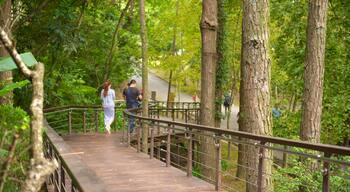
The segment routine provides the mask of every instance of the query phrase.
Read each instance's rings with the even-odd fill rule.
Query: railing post
[[[154,131],[153,126],[150,130],[151,134],[151,138],[150,149],[150,159],[152,159],[154,155]]]
[[[172,129],[168,128],[167,141],[167,147],[166,162],[166,167],[169,167],[171,162],[170,163],[171,159],[170,159],[171,157],[171,148],[170,150],[171,146],[171,130]]]
[[[192,176],[192,146],[193,148],[192,144],[193,144],[192,138],[192,134],[191,130],[189,130],[188,137],[188,146],[187,161],[187,176],[190,177]]]
[[[61,162],[61,168],[60,166],[61,172],[61,186],[60,191],[64,191],[65,187],[66,187],[65,180],[65,171],[63,166]]]
[[[72,132],[72,112],[73,111],[69,110],[68,115],[68,122],[69,134],[73,133]]]
[[[188,109],[184,109],[185,111],[184,115],[185,113],[185,123],[188,123],[188,116],[189,110]]]
[[[173,107],[172,112],[172,121],[175,121],[175,111]]]
[[[231,157],[231,141],[228,141],[228,146],[227,159],[230,159]]]
[[[160,125],[158,120],[157,125],[157,135],[160,135]],[[160,119],[160,110],[158,107],[157,112],[157,118]]]
[[[141,132],[142,122],[140,118],[139,120],[139,124],[137,128],[137,151],[139,154],[141,147]]]
[[[288,156],[286,152],[283,152],[283,162],[282,167],[285,168],[287,167],[287,160]],[[284,149],[285,150],[289,149],[288,148],[285,144]]]
[[[263,172],[263,168],[264,164],[263,166],[264,158],[265,153],[264,155],[264,149],[263,147],[259,147],[259,152],[258,156],[259,160],[258,167],[258,178],[257,182],[258,192],[262,192],[262,186]],[[266,144],[264,143],[266,142],[262,141],[260,143],[262,146]]]
[[[99,120],[98,115],[98,110],[95,110],[95,132],[98,133]]]
[[[86,111],[84,108],[83,117],[83,130],[85,134],[86,132]]]
[[[215,160],[216,158],[216,164],[215,168],[216,172],[215,189],[217,191],[219,191],[221,187],[221,148],[220,139],[217,139],[216,137],[215,142],[216,156]]]
[[[324,161],[323,166],[323,179],[322,190],[323,192],[327,192],[331,191],[329,189],[329,184],[330,168],[330,163],[328,161]],[[326,153],[323,155],[327,158],[331,157],[331,154],[330,153]]]

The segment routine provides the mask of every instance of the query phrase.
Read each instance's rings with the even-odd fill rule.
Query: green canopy
[[[8,71],[18,68],[11,57],[0,57],[0,72],[4,71]],[[20,54],[21,57],[23,61],[26,65],[30,67],[35,65],[36,63],[37,65],[37,61],[34,57],[31,52],[27,52],[27,53]]]

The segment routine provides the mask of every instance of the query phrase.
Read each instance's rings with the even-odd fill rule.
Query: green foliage
[[[17,107],[13,107],[9,105],[0,105],[0,136],[1,140],[0,149],[0,165],[2,165],[7,158],[9,154],[9,150],[13,140],[15,134],[18,134],[19,136],[15,150],[15,158],[10,167],[8,174],[8,178],[13,178],[6,180],[4,191],[12,191],[10,192],[20,191],[20,186],[22,185],[18,181],[24,180],[27,169],[29,165],[29,139],[29,117],[26,112],[21,109]]]
[[[282,116],[281,116],[278,118],[273,117],[273,135],[279,137],[287,138],[292,139],[296,139],[296,141],[299,137],[301,115],[300,111],[296,112],[291,112],[287,110],[283,111],[282,112]]]
[[[278,168],[273,175],[274,183],[274,191],[279,192],[297,192],[302,190],[306,192],[322,191],[322,183],[323,179],[322,172],[319,170],[314,171],[310,171],[309,164],[305,162],[298,160],[293,160],[292,165],[286,168]],[[346,178],[348,175],[350,170],[338,167],[331,166],[330,184],[330,188],[334,191],[345,192],[349,192],[350,186],[350,181]]]
[[[25,86],[29,83],[31,83],[27,80],[25,80],[23,81],[17,82],[9,84],[8,84],[1,89],[0,90],[0,97],[3,96],[12,91],[15,89],[24,87]]]
[[[18,131],[25,130],[29,128],[29,123],[30,119],[26,113],[25,111],[24,111],[20,108],[13,107],[9,105],[0,105],[0,113],[2,114],[0,117],[0,128],[2,131],[0,132],[2,132],[9,129],[14,131]]]

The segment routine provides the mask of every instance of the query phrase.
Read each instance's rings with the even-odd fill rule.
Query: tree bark
[[[11,18],[11,0],[6,0],[0,9],[0,24],[3,28],[7,34],[11,34],[10,30]],[[6,85],[12,83],[13,75],[12,76],[12,71],[3,71],[5,72],[0,72],[0,89]],[[0,97],[0,104],[12,104],[13,102],[13,93],[12,91],[7,94],[7,95]],[[0,45],[0,57],[5,57],[9,56],[5,48],[1,43]]]
[[[218,12],[217,11],[218,19],[217,41],[217,64],[216,71],[215,92],[216,101],[215,104],[215,126],[220,128],[222,116],[223,94],[224,85],[227,81],[227,66],[226,68],[227,63],[225,59],[225,52],[226,48],[225,43],[225,36],[226,15],[224,7],[225,1],[225,0],[217,0]]]
[[[2,42],[6,49],[13,59],[19,70],[25,77],[32,80],[33,90],[33,95],[31,104],[30,108],[31,112],[31,132],[32,154],[31,162],[29,171],[27,172],[27,176],[25,182],[22,187],[22,191],[35,192],[39,191],[42,185],[45,181],[47,176],[49,176],[57,167],[57,163],[55,160],[51,161],[52,160],[45,159],[43,152],[43,142],[42,138],[43,122],[43,107],[44,93],[43,89],[44,65],[40,63],[37,64],[34,70],[31,70],[26,66],[4,30],[0,26],[0,41]]]
[[[320,141],[321,120],[322,110],[323,85],[324,79],[324,61],[326,38],[326,26],[327,16],[328,0],[309,0],[309,10],[307,32],[307,39],[306,58],[304,76],[304,82],[303,105],[301,127],[300,136],[301,140],[308,141],[314,143],[319,143]]]
[[[140,33],[142,45],[142,77],[143,97],[143,102],[142,113],[143,117],[148,117],[148,63],[147,42],[147,34],[146,27],[145,6],[145,1],[143,0],[139,0],[140,15],[141,33]],[[147,124],[143,124],[142,129],[143,129],[142,134],[142,146],[143,152],[147,153],[148,151],[148,126]]]
[[[201,70],[201,97],[200,110],[201,108],[200,117],[200,124],[208,126],[215,126],[215,76],[217,57],[216,43],[218,22],[217,19],[217,0],[202,0],[202,14],[200,26],[201,31],[202,43]],[[214,139],[204,136],[200,138],[202,143],[200,147],[202,152],[209,154],[215,154]],[[201,160],[204,165],[214,168],[215,166],[215,160],[211,158],[206,155],[201,155]],[[202,166],[202,172],[204,176],[210,179],[215,180],[215,171],[206,167]]]
[[[168,87],[167,102],[167,106],[169,109],[170,105],[170,98],[172,83],[173,70],[171,69],[170,68],[169,80]],[[176,42],[177,26],[175,22],[173,32],[172,53],[174,57],[176,54]],[[179,1],[177,0],[176,3],[176,18],[178,15]]]
[[[128,0],[128,1],[126,5],[122,11],[115,28],[112,38],[112,42],[111,46],[107,59],[105,66],[104,82],[105,80],[106,82],[110,75],[110,68],[113,58],[113,53],[114,53],[117,42],[117,38],[118,32],[122,23],[122,21],[132,1],[133,0]]]
[[[272,135],[270,101],[270,61],[268,51],[268,46],[269,38],[268,31],[269,13],[268,0],[261,0],[253,1],[245,0],[243,3],[242,48],[241,71],[240,113],[239,120],[240,130],[260,135]],[[246,175],[246,190],[249,192],[257,191],[258,175],[259,148],[251,145],[245,145],[241,147],[246,156],[245,160],[247,164]],[[273,191],[271,173],[272,161],[267,159],[272,159],[272,153],[264,148],[262,154],[265,158],[262,160],[263,164],[262,170],[263,174],[261,182],[262,191]],[[257,141],[248,141],[252,143]]]

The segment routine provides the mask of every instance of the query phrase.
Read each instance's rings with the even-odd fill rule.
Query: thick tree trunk
[[[272,135],[270,101],[270,61],[268,51],[268,40],[269,42],[268,27],[269,17],[268,0],[261,0],[253,1],[245,0],[243,4],[242,49],[241,71],[240,114],[239,125],[241,130],[252,133],[262,135]],[[246,155],[245,161],[247,162],[246,176],[247,184],[246,189],[250,192],[257,191],[258,177],[259,148],[249,145],[242,146],[243,151]],[[272,159],[272,153],[265,149],[261,152],[264,157],[262,171],[264,173],[262,177],[261,184],[262,191],[273,191],[271,172],[272,161],[266,159]]]
[[[6,33],[10,35],[11,34],[10,30],[11,16],[11,0],[6,0],[0,9],[0,26],[4,29]],[[0,72],[0,89],[4,86],[8,84],[12,83],[12,71],[3,71],[5,72]],[[0,104],[12,104],[13,102],[13,95],[12,91],[6,95],[2,97],[0,97]],[[4,57],[9,56],[5,48],[1,43],[0,45],[0,57]]]
[[[217,64],[216,71],[215,92],[216,101],[215,104],[215,126],[220,128],[222,116],[223,94],[224,85],[227,81],[227,76],[228,70],[227,63],[225,59],[225,55],[224,55],[226,50],[225,41],[225,33],[226,27],[225,29],[226,21],[226,15],[224,7],[225,3],[224,4],[225,0],[217,0],[218,12],[217,11],[218,16],[218,20],[217,41]]]
[[[326,26],[328,2],[327,0],[309,0],[309,9],[307,33],[307,41],[306,58],[304,76],[304,85],[303,106],[301,126],[300,139],[314,143],[320,143],[320,137],[321,121],[322,109],[323,86],[324,72],[324,61],[326,38]]]
[[[148,64],[147,43],[147,33],[146,28],[145,7],[145,2],[144,0],[140,0],[139,2],[141,31],[140,33],[142,45],[142,78],[143,98],[143,108],[142,113],[143,117],[148,117]],[[143,131],[142,132],[142,148],[143,152],[147,153],[148,151],[148,125],[143,123],[142,127]]]
[[[200,107],[201,111],[200,116],[200,124],[210,126],[215,126],[215,76],[217,56],[216,47],[217,29],[218,25],[217,16],[217,0],[203,0],[202,5],[202,14],[200,28],[201,28],[202,44],[201,85],[201,102]],[[202,152],[212,155],[216,154],[215,153],[214,143],[213,139],[206,137],[202,137],[200,142],[204,143],[200,146]],[[204,165],[214,168],[215,166],[215,159],[211,158],[206,155],[201,155],[201,160]],[[215,180],[215,173],[213,169],[210,169],[203,166],[202,168],[202,172],[204,176],[210,179]]]

